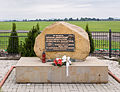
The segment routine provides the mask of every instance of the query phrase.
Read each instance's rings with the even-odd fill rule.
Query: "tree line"
[[[16,20],[7,20],[10,21],[15,21],[13,22],[18,21],[120,21],[120,19],[116,19],[111,17],[105,19],[95,18],[90,18],[84,17],[86,18],[80,17],[82,18],[66,18],[62,19],[58,18],[57,20],[57,18],[53,19],[36,19],[30,20],[30,19]]]

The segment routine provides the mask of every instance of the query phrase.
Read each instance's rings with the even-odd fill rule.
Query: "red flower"
[[[62,65],[62,59],[59,59],[58,62],[58,64]]]
[[[54,62],[57,67],[57,60],[55,58]]]

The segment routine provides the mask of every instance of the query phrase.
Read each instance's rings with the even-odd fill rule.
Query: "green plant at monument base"
[[[29,36],[25,39],[25,43],[22,43],[24,44],[20,46],[21,56],[24,56],[29,57],[30,56],[31,57],[36,56],[35,52],[34,51],[34,47],[35,39],[40,32],[39,29],[39,24],[37,24],[34,28],[34,25],[31,31],[28,31],[30,32],[26,35]]]
[[[86,32],[88,33],[90,44],[90,53],[93,53],[95,48],[94,47],[94,41],[90,32],[88,27],[88,23],[86,26]]]
[[[118,62],[120,66],[120,58],[118,58]]]
[[[10,54],[18,54],[19,52],[19,40],[16,30],[16,25],[17,24],[13,23],[12,30],[12,32],[9,39],[9,43],[7,48],[7,52]]]
[[[0,87],[0,92],[2,92],[1,88]]]

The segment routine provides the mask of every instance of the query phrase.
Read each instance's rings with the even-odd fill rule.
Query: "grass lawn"
[[[83,28],[84,30],[86,26],[87,23],[89,26],[90,31],[106,31],[106,32],[110,29],[114,32],[120,32],[120,21],[68,21],[68,23],[74,24]],[[18,30],[29,30],[27,31],[31,30],[32,27],[38,23],[39,23],[40,27],[40,30],[42,30],[49,25],[55,22],[39,21],[41,22],[15,22],[13,23],[16,23],[17,29]],[[13,22],[4,22],[0,22],[0,30],[11,30],[12,26],[12,24]]]
[[[94,40],[94,45],[96,50],[103,49],[104,49],[108,50],[109,48],[109,40]],[[120,42],[118,42],[112,41],[111,44],[112,50],[119,50],[120,48],[119,49],[120,45]]]
[[[32,28],[34,26],[38,23],[39,23],[40,29],[41,30],[42,30],[49,25],[55,22],[43,22],[45,21],[41,22],[0,22],[0,30],[11,30],[12,28],[12,23],[16,23],[16,30],[23,30],[30,31]]]
[[[89,26],[90,31],[105,31],[107,32],[111,27],[112,32],[120,32],[120,21],[68,21],[69,23],[74,24],[83,28],[84,30],[86,26],[87,23]],[[28,31],[32,29],[32,27],[38,23],[39,23],[40,27],[40,30],[42,30],[49,25],[55,22],[49,22],[43,21],[41,22],[15,22],[13,23],[16,23],[17,29],[18,30],[28,30]],[[95,44],[95,48],[98,49],[108,49],[109,43],[107,40],[94,40]],[[13,22],[4,22],[0,22],[0,30],[11,30],[12,26],[12,24]],[[0,37],[0,49],[5,48],[7,48],[8,42],[8,37]],[[118,42],[112,42],[112,45],[113,49],[118,49],[120,45],[120,43]],[[8,36],[11,34],[9,33],[1,33],[0,36]],[[25,37],[19,37],[19,41],[25,42],[23,41],[25,41]],[[19,36],[27,36],[27,34],[25,33],[18,33]]]
[[[120,21],[72,21],[68,23],[74,24],[78,26],[81,26],[84,30],[86,26],[87,23],[89,26],[89,30],[92,31],[103,31],[108,32],[110,28],[112,31],[113,32],[120,32]]]

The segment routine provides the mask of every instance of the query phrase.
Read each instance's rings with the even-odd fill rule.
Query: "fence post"
[[[111,29],[109,29],[109,58],[111,58]]]

